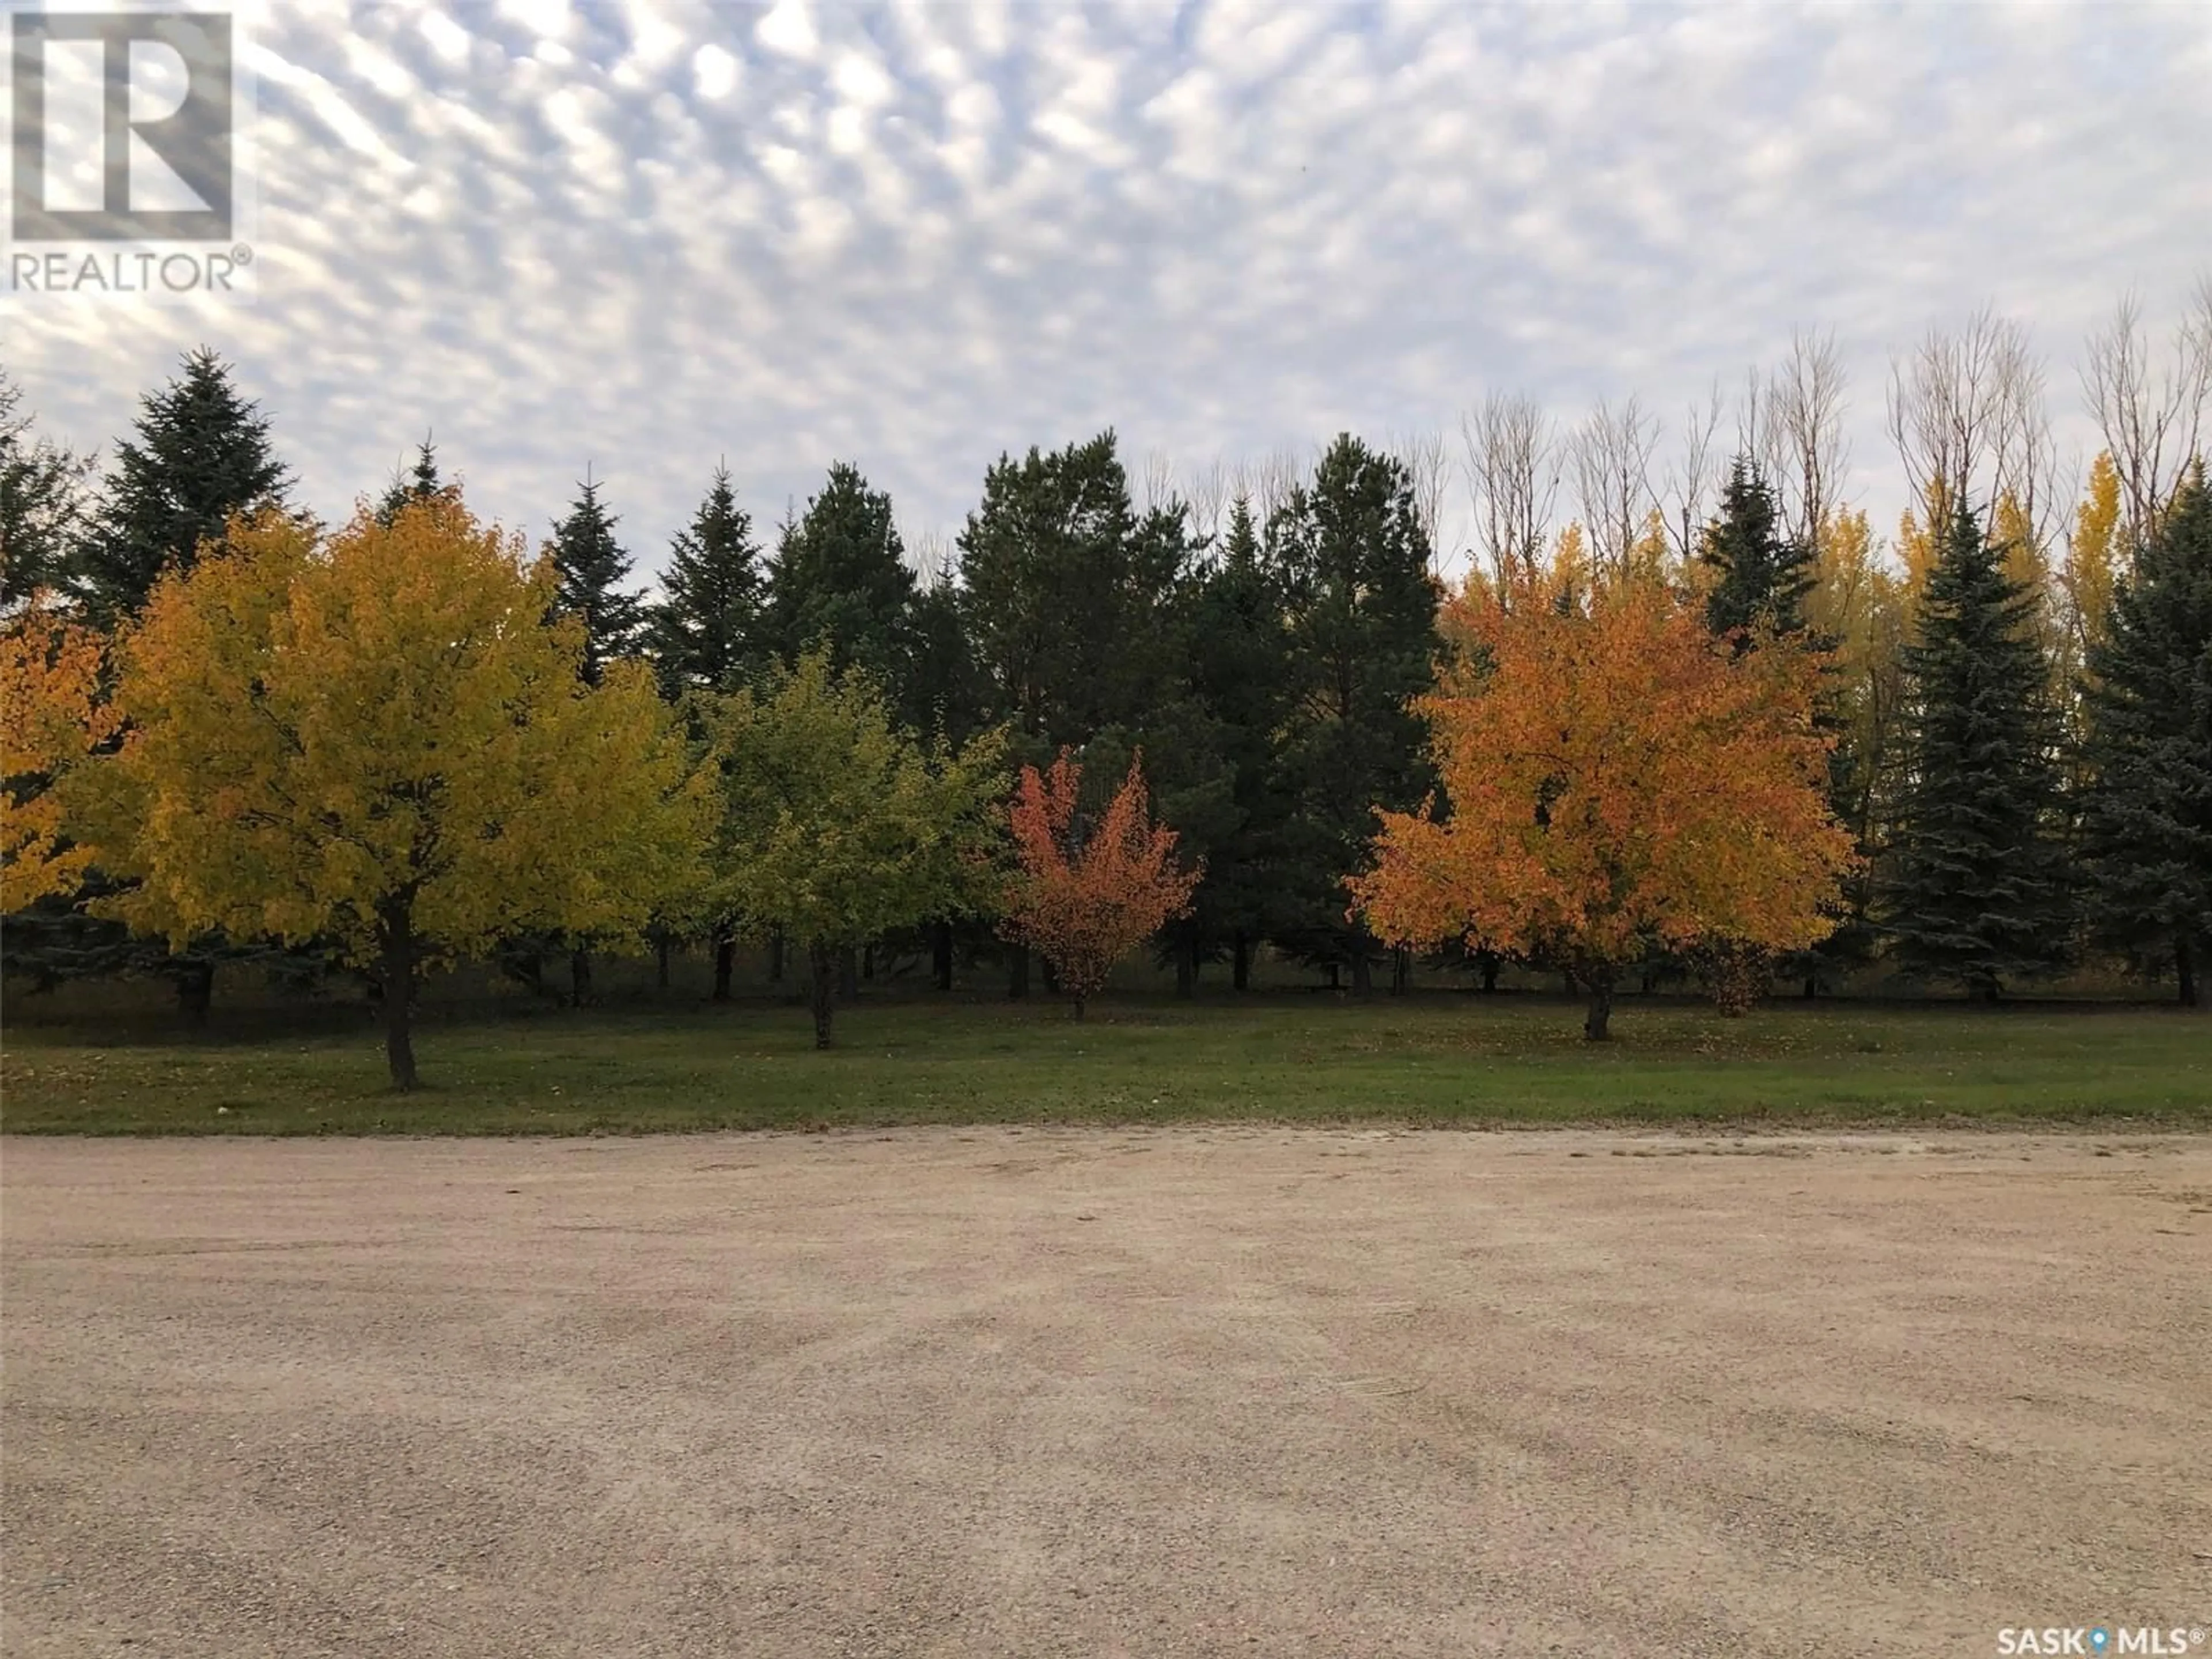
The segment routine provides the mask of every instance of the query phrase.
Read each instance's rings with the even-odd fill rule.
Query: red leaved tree
[[[1064,748],[1046,774],[1024,765],[1009,818],[1021,869],[1010,884],[1000,932],[1010,939],[1037,949],[1050,963],[1081,1019],[1087,999],[1101,989],[1114,963],[1170,920],[1184,914],[1203,871],[1181,869],[1172,859],[1177,833],[1152,822],[1139,755],[1133,756],[1127,776],[1103,813],[1091,819],[1079,811],[1080,767]]]

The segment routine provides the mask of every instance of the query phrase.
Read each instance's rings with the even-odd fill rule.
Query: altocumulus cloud
[[[20,300],[6,320],[5,356],[51,428],[83,446],[123,431],[136,397],[201,340],[234,357],[321,511],[376,488],[426,428],[482,507],[539,534],[588,465],[603,478],[647,570],[726,455],[757,516],[771,520],[844,457],[893,491],[910,526],[955,526],[997,453],[1118,427],[1133,456],[1160,450],[1187,462],[1307,445],[1344,426],[1374,434],[1444,428],[1492,387],[1532,391],[1564,416],[1633,391],[1663,414],[1784,351],[1794,327],[1833,328],[1853,374],[1851,433],[1860,498],[1894,503],[1880,398],[1889,354],[1986,300],[2035,328],[2065,417],[2077,342],[2124,289],[2166,309],[2207,260],[2212,211],[2212,9],[2098,6],[1671,9],[1651,5],[1481,9],[1449,5],[896,3],[871,9],[509,0],[449,11],[289,3],[249,21],[258,100],[259,301],[185,309]]]

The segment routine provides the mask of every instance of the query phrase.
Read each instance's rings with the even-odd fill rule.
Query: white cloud
[[[775,7],[763,16],[755,30],[757,39],[769,50],[797,59],[811,59],[819,46],[819,37],[805,0],[778,0]]]
[[[82,445],[122,433],[136,397],[202,340],[232,356],[322,511],[374,489],[426,427],[483,507],[539,534],[592,462],[648,568],[725,455],[763,523],[848,458],[892,489],[910,526],[957,525],[999,448],[1067,442],[1111,422],[1130,447],[1206,458],[1309,446],[1348,422],[1371,434],[1441,428],[1498,385],[1532,390],[1565,416],[1635,390],[1664,413],[1784,349],[1794,326],[1833,327],[1853,373],[1854,489],[1887,521],[1897,488],[1880,423],[1887,354],[1988,299],[2035,324],[2069,441],[2080,438],[2069,363],[2081,333],[2123,289],[2170,308],[2207,261],[2209,15],[2179,9],[1475,9],[1428,0],[1380,11],[1267,0],[1108,11],[908,0],[867,15],[786,0],[766,12],[667,0],[576,8],[530,0],[445,14],[365,4],[349,20],[276,8],[254,29],[261,282],[256,306],[150,310],[17,301],[6,354],[48,424]]]
[[[720,101],[734,91],[739,78],[739,63],[726,48],[710,42],[697,48],[691,59],[696,95],[709,101]]]

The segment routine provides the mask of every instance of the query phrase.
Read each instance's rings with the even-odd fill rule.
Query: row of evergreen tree
[[[991,725],[1008,727],[1018,761],[1080,748],[1108,778],[1140,746],[1158,810],[1208,872],[1192,909],[1160,942],[1187,988],[1206,960],[1227,960],[1240,987],[1262,944],[1364,988],[1377,963],[1407,964],[1347,917],[1341,877],[1361,862],[1376,805],[1411,809],[1432,786],[1414,700],[1430,686],[1442,587],[1412,472],[1397,457],[1341,435],[1264,516],[1238,499],[1218,539],[1199,535],[1179,503],[1137,507],[1113,434],[993,464],[945,572],[918,578],[886,495],[845,463],[769,538],[758,532],[726,468],[717,469],[648,598],[599,484],[587,478],[550,538],[563,605],[585,621],[591,674],[616,657],[648,659],[667,694],[742,684],[812,647],[870,672],[915,731],[956,743]],[[2172,974],[2187,1001],[2212,927],[2212,515],[2200,471],[2158,518],[2119,585],[2081,690],[2091,717],[2069,750],[2023,590],[1969,502],[1949,504],[1907,658],[1906,742],[1879,758],[1838,742],[1832,774],[1838,799],[1880,803],[1842,816],[1865,829],[1868,872],[1834,940],[1796,966],[1811,988],[1881,955],[1907,974],[1990,996],[2061,970],[2087,948],[2118,951],[2139,971]],[[0,534],[7,603],[58,589],[103,626],[127,620],[165,569],[188,565],[235,510],[286,500],[292,486],[262,414],[204,349],[143,406],[95,492],[82,463],[34,439],[10,392],[0,426]],[[1825,650],[1806,618],[1815,556],[1782,532],[1770,484],[1748,459],[1735,465],[1701,543],[1693,580],[1717,634]],[[9,968],[45,977],[152,966],[204,991],[203,966],[54,917],[16,917],[7,927]],[[428,441],[380,510],[444,485]]]

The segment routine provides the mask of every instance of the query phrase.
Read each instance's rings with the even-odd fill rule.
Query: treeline
[[[331,928],[326,870],[314,901],[149,900],[136,855],[71,833],[108,811],[109,840],[147,843],[151,819],[49,786],[70,762],[153,749],[205,718],[205,739],[179,744],[143,800],[191,805],[179,846],[225,810],[211,780],[240,764],[219,684],[189,665],[224,650],[264,666],[306,650],[302,608],[313,596],[318,652],[347,662],[374,645],[403,659],[453,641],[383,637],[384,629],[463,628],[467,604],[503,593],[489,635],[520,637],[520,617],[549,654],[485,671],[481,693],[523,728],[593,720],[605,786],[621,771],[635,798],[589,807],[574,736],[526,763],[518,753],[499,812],[480,819],[514,842],[478,876],[514,890],[428,952],[500,955],[520,972],[566,955],[576,995],[592,954],[641,936],[713,941],[726,989],[730,948],[744,932],[831,957],[820,978],[850,977],[849,953],[884,937],[928,948],[948,983],[956,956],[996,951],[1017,995],[1027,988],[1022,929],[1006,926],[1006,799],[1023,768],[1079,757],[1090,782],[1060,837],[1079,854],[1139,754],[1171,865],[1201,873],[1155,947],[1188,993],[1206,963],[1242,985],[1266,947],[1357,988],[1403,983],[1416,947],[1487,979],[1511,958],[1567,974],[1590,991],[1655,963],[1696,972],[1729,1002],[1778,974],[1811,990],[1876,963],[1990,998],[2100,954],[2194,1000],[2212,934],[2212,534],[2199,427],[2212,377],[2212,290],[2168,355],[2126,307],[2090,344],[2082,380],[2106,441],[2077,489],[2063,480],[2044,410],[2043,373],[2017,329],[1988,317],[1932,335],[1897,366],[1885,403],[1914,506],[1887,544],[1842,496],[1844,389],[1832,345],[1802,340],[1781,368],[1674,433],[1632,401],[1560,429],[1530,399],[1490,399],[1463,424],[1473,572],[1455,593],[1439,580],[1436,526],[1452,459],[1438,440],[1380,447],[1345,435],[1306,465],[1207,470],[1179,487],[1157,465],[1133,485],[1113,436],[1001,458],[950,550],[918,562],[903,544],[890,498],[850,465],[832,467],[818,493],[775,527],[757,527],[726,469],[643,594],[601,485],[586,481],[560,517],[541,559],[477,524],[428,443],[349,526],[330,532],[293,512],[267,420],[204,350],[143,402],[99,479],[42,441],[9,388],[0,422],[0,547],[11,619],[6,968],[22,982],[157,972],[191,1003],[225,960]],[[336,825],[398,745],[436,737],[407,787],[444,799],[499,722],[437,731],[404,697],[430,684],[428,659],[385,684],[349,747],[325,732],[320,806]],[[1393,895],[1373,887],[1425,824],[1468,832],[1447,860],[1457,885]],[[1802,856],[1759,848],[1700,862],[1683,780],[1723,809],[1701,834],[1760,822]],[[380,684],[365,658],[302,683],[295,712]],[[1717,698],[1771,743],[1714,769],[1731,735],[1704,717]],[[281,753],[254,759],[233,793],[298,787]],[[180,599],[201,568],[237,561],[245,586]],[[1540,765],[1528,723],[1558,720],[1572,737]],[[298,746],[249,673],[242,704]],[[390,802],[374,823],[432,815],[426,799]],[[525,793],[544,844],[519,865]]]

